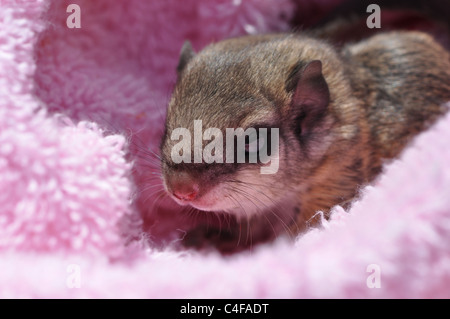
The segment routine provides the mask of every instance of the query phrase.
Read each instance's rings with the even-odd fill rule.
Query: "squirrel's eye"
[[[245,148],[246,152],[253,153],[259,151],[264,148],[265,143],[265,139],[262,137],[260,137],[250,142],[248,142],[245,144]]]

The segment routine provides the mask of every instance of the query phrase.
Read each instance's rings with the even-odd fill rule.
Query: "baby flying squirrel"
[[[391,159],[397,156],[412,138],[445,112],[444,103],[450,100],[450,54],[427,34],[419,32],[391,32],[379,34],[361,42],[345,46],[339,51],[324,41],[298,34],[280,34],[249,36],[225,40],[208,46],[196,55],[188,43],[183,46],[178,67],[178,79],[168,107],[165,132],[161,145],[162,170],[165,189],[179,205],[190,205],[204,211],[228,213],[240,217],[264,218],[263,215],[290,216],[293,220],[289,226],[290,231],[297,233],[305,229],[308,221],[319,211],[327,212],[335,205],[346,205],[356,196],[360,188],[374,179],[381,170],[384,159]],[[260,174],[262,163],[174,163],[170,154],[179,140],[172,140],[172,130],[182,127],[192,131],[194,120],[202,120],[204,128],[219,128],[225,134],[226,128],[279,128],[278,158],[279,168],[275,174]],[[193,157],[194,142],[186,141]],[[247,153],[251,142],[246,140]]]

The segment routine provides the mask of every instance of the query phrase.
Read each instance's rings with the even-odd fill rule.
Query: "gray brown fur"
[[[241,202],[252,201],[258,213],[291,214],[297,217],[289,227],[296,232],[303,230],[313,215],[320,210],[326,212],[335,205],[349,203],[357,194],[360,188],[373,180],[381,170],[383,162],[399,155],[411,138],[434,122],[445,111],[443,104],[450,100],[450,55],[428,35],[417,32],[393,32],[375,36],[359,43],[348,45],[339,51],[323,41],[297,34],[252,36],[226,40],[209,46],[196,55],[180,62],[179,78],[169,105],[166,123],[166,132],[161,145],[163,175],[168,176],[180,171],[186,171],[199,181],[204,193],[222,183],[228,185],[221,190],[229,193]],[[170,140],[170,132],[177,127],[191,128],[195,119],[203,120],[204,127],[217,127],[223,130],[228,127],[251,127],[262,123],[280,129],[280,169],[275,175],[260,175],[258,165],[206,164],[173,164],[170,158],[170,151],[175,142]],[[330,101],[326,111],[307,136],[298,136],[295,118],[299,113],[290,105],[294,94],[287,89],[287,81],[296,67],[314,60],[322,61],[322,73],[329,87]],[[247,191],[239,194],[231,193],[238,187]]]

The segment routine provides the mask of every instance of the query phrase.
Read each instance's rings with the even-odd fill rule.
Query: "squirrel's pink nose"
[[[198,192],[194,190],[190,191],[189,190],[187,191],[174,190],[173,195],[177,198],[184,201],[190,201],[194,200],[197,197],[198,193]]]
[[[199,191],[199,185],[186,173],[179,173],[172,177],[170,182],[173,195],[180,200],[185,201],[191,201],[198,197]]]

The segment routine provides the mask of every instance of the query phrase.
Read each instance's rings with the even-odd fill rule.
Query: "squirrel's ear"
[[[189,41],[185,41],[182,47],[180,55],[179,62],[177,68],[177,73],[180,74],[191,59],[195,56],[195,52],[192,47],[191,43]]]
[[[293,107],[307,106],[309,108],[313,108],[318,111],[325,111],[329,103],[330,95],[328,85],[322,73],[322,64],[320,60],[314,60],[304,65],[299,64],[293,71],[286,84],[286,89],[289,91],[293,91],[292,104]]]
[[[312,130],[321,123],[326,114],[330,99],[330,95],[328,85],[322,73],[322,63],[318,59],[305,64],[300,62],[293,70],[286,83],[286,91],[292,92],[291,109],[292,113],[295,117],[295,126],[296,134],[300,136],[305,133]]]

